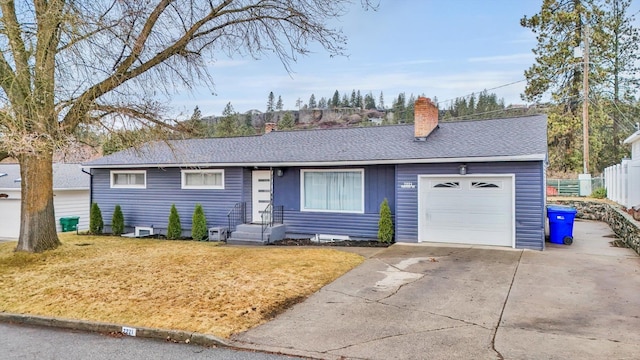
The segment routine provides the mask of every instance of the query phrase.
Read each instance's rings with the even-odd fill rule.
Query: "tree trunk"
[[[57,248],[60,244],[56,231],[53,197],[53,170],[51,154],[29,154],[20,156],[21,185],[22,189],[20,235],[16,251],[39,252]]]

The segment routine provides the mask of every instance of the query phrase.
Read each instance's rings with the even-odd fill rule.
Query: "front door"
[[[252,173],[252,222],[257,223],[262,222],[262,214],[271,201],[271,170],[254,170]]]

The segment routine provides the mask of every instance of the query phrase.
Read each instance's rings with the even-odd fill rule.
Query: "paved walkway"
[[[640,258],[629,249],[610,247],[612,233],[606,224],[592,221],[576,221],[573,246],[548,244],[547,251],[512,250],[470,246],[395,245],[385,250],[371,253],[366,262],[270,322],[234,337],[238,345],[261,349],[328,359],[350,358],[371,359],[610,359],[640,359]]]

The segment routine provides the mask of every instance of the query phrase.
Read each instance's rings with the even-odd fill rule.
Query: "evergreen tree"
[[[347,94],[343,94],[342,98],[340,102],[339,106],[343,108],[348,108],[350,106],[349,97],[348,99]]]
[[[238,126],[239,128],[238,116],[230,102],[225,106],[222,116],[219,120],[215,128],[215,137],[229,137],[238,136]]]
[[[527,101],[538,100],[545,92],[550,91],[555,101],[565,104],[567,112],[575,113],[579,106],[579,100],[582,83],[582,58],[574,58],[574,49],[583,43],[587,20],[591,23],[591,32],[602,32],[600,25],[595,27],[603,12],[590,0],[573,0],[569,1],[543,0],[541,11],[530,18],[526,17],[521,19],[521,25],[532,30],[536,35],[538,43],[534,51],[536,57],[535,62],[525,73],[527,83],[524,96]],[[599,70],[594,66],[593,71]]]
[[[364,101],[362,96],[360,90],[358,90],[356,96],[356,103],[357,103],[356,107],[361,108],[361,109],[364,108]]]
[[[206,240],[208,237],[208,230],[206,217],[203,209],[201,204],[196,204],[192,218],[192,229],[191,233],[192,235],[192,239],[198,241]]]
[[[182,229],[179,215],[175,204],[172,204],[168,221],[167,236],[166,234],[167,239],[174,240],[182,238]]]
[[[283,110],[283,102],[281,97],[279,94],[278,99],[276,105],[276,110],[280,111]]]
[[[313,94],[312,93],[309,99],[308,107],[312,109],[317,108],[318,106],[318,104],[316,102],[315,95]]]
[[[276,102],[275,101],[275,97],[273,92],[270,92],[268,96],[268,100],[265,115],[265,122],[271,122],[273,117],[273,113],[275,110],[275,106]]]
[[[392,218],[390,208],[386,197],[380,205],[379,219],[378,230],[378,237],[379,241],[386,243],[392,243],[393,239],[394,232]]]
[[[274,111],[275,107],[275,97],[273,92],[270,92],[268,96],[268,99],[266,111],[267,113],[272,112]]]
[[[327,101],[325,97],[321,97],[319,101],[318,102],[318,106],[320,109],[324,109],[328,108],[328,106]]]
[[[331,108],[335,108],[340,106],[340,95],[338,91],[339,90],[336,90],[332,98],[330,106]]]
[[[350,107],[355,108],[359,107],[359,105],[357,101],[357,97],[355,89],[353,89],[351,95],[350,99],[349,104]]]
[[[412,93],[407,101],[406,108],[405,123],[413,124],[414,122],[415,113],[414,111],[416,98]]]
[[[376,105],[375,100],[371,92],[370,92],[364,96],[364,108],[368,110],[375,109],[376,109]]]
[[[279,129],[284,130],[286,130],[293,129],[295,125],[295,121],[293,116],[290,112],[286,112],[278,124]]]
[[[116,205],[112,216],[111,233],[114,235],[121,235],[124,231],[124,219],[122,211],[120,205]]]
[[[394,123],[397,123],[402,122],[405,120],[406,112],[406,101],[405,94],[403,93],[399,93],[397,98],[393,103]]]
[[[582,171],[581,162],[576,154],[581,154],[583,146],[581,117],[583,101],[589,101],[590,122],[589,131],[590,162],[588,171],[601,171],[600,167],[608,161],[616,164],[625,150],[620,145],[620,141],[625,135],[620,133],[620,126],[627,122],[621,113],[625,107],[625,100],[631,99],[637,87],[638,41],[638,30],[634,24],[633,16],[628,15],[630,0],[577,0],[560,2],[545,0],[539,13],[529,18],[522,18],[521,24],[535,32],[538,43],[534,50],[536,63],[524,73],[528,81],[524,97],[528,100],[537,100],[545,93],[550,93],[553,102],[548,114],[548,131],[550,170],[573,172]],[[573,48],[585,43],[586,38],[589,42],[589,99],[585,99],[582,93],[583,57],[573,57]]]
[[[378,105],[380,109],[385,109],[385,105],[384,101],[383,92],[381,91],[379,96]]]
[[[602,66],[606,70],[604,87],[609,90],[600,96],[606,98],[601,103],[606,109],[606,114],[610,115],[611,128],[610,132],[605,125],[602,136],[598,136],[597,139],[612,139],[604,144],[602,156],[604,167],[617,163],[627,151],[620,142],[626,136],[621,134],[626,124],[625,113],[629,113],[629,108],[634,101],[639,84],[639,80],[637,76],[639,70],[640,57],[638,44],[640,37],[638,28],[634,26],[635,22],[635,16],[628,13],[631,5],[631,0],[605,0],[608,7],[604,17],[603,29],[604,33],[600,39],[595,33],[592,40],[597,58],[602,59]],[[628,136],[632,132],[627,123],[626,132]],[[597,169],[603,169],[599,165]]]
[[[103,219],[100,208],[97,203],[93,203],[90,209],[90,218],[89,231],[91,234],[98,235],[103,233],[104,224]]]

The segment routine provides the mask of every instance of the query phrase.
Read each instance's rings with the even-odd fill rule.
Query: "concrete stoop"
[[[227,244],[232,245],[265,245],[271,242],[281,240],[284,238],[286,230],[286,225],[282,224],[275,224],[272,226],[266,228],[263,236],[261,224],[242,224],[237,226],[235,231],[231,232],[230,236],[227,240]]]

